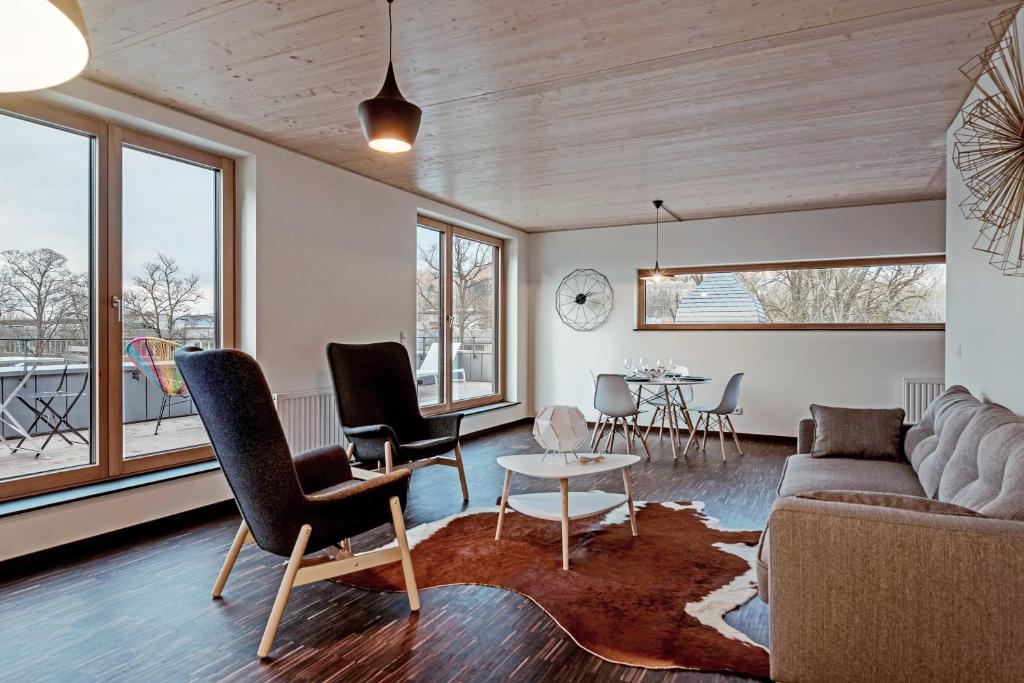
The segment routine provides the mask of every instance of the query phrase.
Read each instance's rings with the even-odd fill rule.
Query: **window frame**
[[[31,122],[88,135],[93,139],[91,253],[93,278],[92,325],[90,342],[92,369],[90,441],[96,461],[87,465],[0,481],[0,501],[14,499],[212,459],[214,455],[210,445],[186,448],[129,459],[123,457],[122,393],[123,364],[122,331],[111,304],[113,296],[121,296],[121,204],[122,144],[218,170],[220,174],[220,233],[217,240],[220,293],[220,335],[222,348],[234,348],[237,338],[237,285],[238,269],[236,193],[234,159],[206,150],[159,137],[70,109],[22,95],[1,95],[0,115],[11,115]]]
[[[423,415],[432,415],[481,407],[503,402],[505,398],[505,378],[506,320],[505,316],[506,252],[504,240],[420,214],[417,218],[417,226],[438,231],[442,236],[443,252],[441,281],[442,287],[441,335],[443,378],[442,394],[445,400],[437,404],[419,407]],[[494,352],[496,356],[495,369],[495,393],[457,401],[452,401],[452,378],[451,329],[450,318],[452,309],[453,271],[451,264],[453,239],[457,236],[493,246],[497,251],[495,262],[495,315]]]
[[[761,330],[848,331],[945,331],[946,322],[938,323],[647,323],[646,318],[646,289],[644,277],[649,276],[651,269],[637,269],[637,281],[636,308],[637,314],[635,331]],[[926,254],[900,257],[879,257],[738,264],[667,268],[661,269],[668,276],[693,274],[774,270],[804,270],[874,266],[946,264],[945,254]]]

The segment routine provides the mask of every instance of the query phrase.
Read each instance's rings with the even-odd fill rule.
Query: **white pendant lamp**
[[[0,93],[31,91],[56,86],[77,76],[87,65],[89,57],[88,33],[77,0],[0,0]]]

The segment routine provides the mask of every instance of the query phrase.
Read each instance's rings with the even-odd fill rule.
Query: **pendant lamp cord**
[[[392,62],[392,35],[393,31],[392,18],[392,4],[393,0],[387,0],[388,4],[389,20],[389,63]]]
[[[656,207],[656,265],[659,261],[660,251],[660,207]]]

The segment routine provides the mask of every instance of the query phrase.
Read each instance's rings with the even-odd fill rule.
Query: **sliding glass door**
[[[0,500],[213,457],[207,438],[173,360],[174,351],[184,346],[219,347],[233,343],[233,183],[233,165],[229,159],[28,100],[1,98],[0,103],[0,421]]]
[[[484,405],[502,400],[503,345],[502,287],[503,277],[501,240],[421,216],[417,228],[417,308],[416,375],[420,404],[425,412],[436,412]]]
[[[98,472],[95,430],[96,381],[95,312],[96,179],[100,128],[91,122],[64,115],[43,121],[0,112],[0,438],[0,487],[22,490],[30,489],[33,481],[59,485],[94,478]]]

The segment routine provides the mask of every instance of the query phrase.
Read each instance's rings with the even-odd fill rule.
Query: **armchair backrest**
[[[419,410],[416,388],[409,354],[404,346],[395,342],[380,342],[367,344],[350,344],[330,343],[326,349],[336,397],[339,417],[343,427],[357,427],[376,424],[386,424],[393,429],[400,442],[422,439],[423,419]]]
[[[225,349],[205,351],[182,348],[174,356],[211,441],[213,449],[251,533],[261,548],[280,554],[282,545],[287,555],[301,525],[304,497],[272,396],[262,371],[255,359],[241,351]]]

